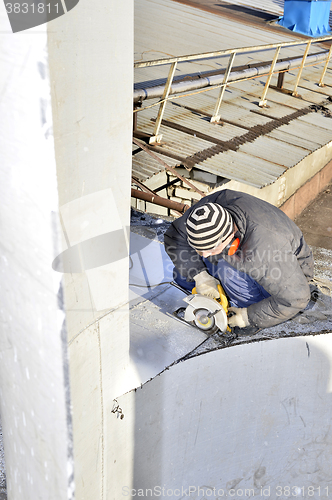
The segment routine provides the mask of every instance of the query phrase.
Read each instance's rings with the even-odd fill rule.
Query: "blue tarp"
[[[301,33],[310,36],[315,37],[327,35],[331,33],[329,23],[329,17],[331,0],[315,0],[311,1],[305,0],[285,0],[284,7],[284,14],[277,23],[295,32]]]

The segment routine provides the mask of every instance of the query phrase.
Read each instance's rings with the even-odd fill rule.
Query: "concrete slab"
[[[123,487],[122,492],[143,498],[157,497],[175,499],[230,498],[287,498],[291,495],[301,498],[328,499],[331,492],[331,462],[332,440],[330,418],[332,407],[331,388],[332,334],[277,340],[233,347],[220,351],[211,352],[178,363],[137,390],[117,399],[125,417],[122,421],[113,417],[121,438],[134,426],[135,432],[135,448],[132,483]]]
[[[332,182],[320,195],[302,212],[300,216],[296,218],[296,222],[304,233],[306,241],[311,245],[327,249],[332,250]]]

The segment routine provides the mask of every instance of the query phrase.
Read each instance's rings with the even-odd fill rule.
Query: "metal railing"
[[[252,52],[257,52],[275,49],[273,60],[269,66],[262,66],[257,70],[256,75],[267,73],[267,78],[259,104],[260,107],[264,107],[268,104],[266,98],[273,74],[286,71],[291,67],[297,66],[299,70],[293,90],[292,95],[297,96],[297,90],[306,61],[311,64],[315,62],[325,62],[324,67],[318,85],[322,87],[324,79],[332,53],[332,43],[329,49],[322,53],[309,56],[309,51],[313,44],[332,40],[332,35],[317,38],[299,41],[286,42],[224,50],[206,53],[183,56],[134,63],[134,69],[170,64],[170,68],[165,85],[145,90],[138,90],[134,92],[134,102],[140,102],[145,99],[150,98],[160,97],[158,114],[156,120],[153,135],[149,140],[149,144],[160,143],[162,136],[159,132],[167,102],[172,94],[205,87],[220,88],[220,90],[210,122],[220,122],[220,109],[226,88],[231,82],[237,80],[236,75],[231,73],[236,55]],[[178,63],[183,62],[196,61],[211,58],[221,57],[229,55],[228,63],[222,79],[219,83],[217,78],[204,78],[200,78],[199,82],[192,80],[193,83],[183,82],[173,83],[175,71]],[[294,46],[306,45],[303,57],[290,59],[286,62],[278,62],[281,48]],[[241,72],[241,81],[253,78],[252,71],[258,68],[252,68],[251,73],[246,70]],[[242,75],[247,72],[247,76]]]

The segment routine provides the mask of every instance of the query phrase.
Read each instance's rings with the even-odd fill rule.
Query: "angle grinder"
[[[218,285],[219,299],[210,298],[196,293],[196,289],[194,288],[191,295],[186,296],[183,300],[188,304],[186,308],[180,308],[173,313],[177,318],[186,323],[197,327],[205,333],[209,335],[219,332],[223,333],[231,331],[227,325],[228,300],[224,291],[221,285]]]

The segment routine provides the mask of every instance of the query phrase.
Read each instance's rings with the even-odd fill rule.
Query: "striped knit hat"
[[[208,203],[198,207],[191,213],[187,219],[186,226],[187,235],[189,244],[197,250],[202,251],[213,249],[227,239],[233,233],[233,221],[229,212],[220,205],[213,203]]]

